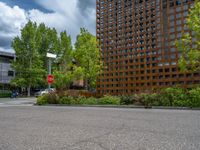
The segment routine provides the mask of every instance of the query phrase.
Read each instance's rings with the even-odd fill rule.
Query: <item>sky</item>
[[[31,20],[38,23],[44,23],[48,26],[54,28],[59,32],[66,30],[69,35],[70,33],[72,40],[73,44],[75,42],[76,36],[79,32],[81,27],[85,27],[90,32],[95,35],[95,29],[96,9],[95,5],[97,0],[0,0],[0,51],[4,51],[15,52],[11,47],[11,42],[13,38],[20,35],[20,29],[26,24],[28,20]]]

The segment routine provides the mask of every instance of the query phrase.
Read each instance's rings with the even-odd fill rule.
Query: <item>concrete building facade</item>
[[[15,53],[6,52],[4,51],[0,51],[0,90],[6,90],[10,87],[9,86],[11,79],[15,78],[14,77],[14,71],[11,67],[11,62],[14,61],[15,57]]]
[[[183,73],[179,71],[178,62],[179,57],[181,54],[175,47],[175,41],[181,37],[183,32],[189,32],[185,25],[189,10],[194,4],[194,0],[96,0],[96,18],[97,16],[96,25],[96,29],[97,39],[99,40],[104,68],[103,74],[99,78],[97,85],[97,91],[101,94],[113,94],[115,95],[130,94],[141,92],[149,92],[167,87],[179,85],[186,87],[200,83],[200,77],[199,73]]]

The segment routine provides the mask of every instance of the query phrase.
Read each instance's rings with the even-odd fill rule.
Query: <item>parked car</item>
[[[47,94],[51,92],[55,92],[55,88],[51,88],[49,89],[44,89],[37,92],[35,94],[36,97],[41,96],[45,94]]]

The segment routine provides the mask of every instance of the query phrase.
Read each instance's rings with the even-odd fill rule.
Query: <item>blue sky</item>
[[[0,51],[13,51],[10,46],[12,40],[15,36],[20,35],[20,29],[25,25],[28,20],[34,21],[38,23],[45,23],[47,26],[56,28],[58,32],[65,30],[71,35],[73,43],[75,42],[76,36],[79,32],[80,27],[84,27],[88,29],[92,34],[95,34],[95,20],[96,15],[95,4],[96,0],[0,0]]]

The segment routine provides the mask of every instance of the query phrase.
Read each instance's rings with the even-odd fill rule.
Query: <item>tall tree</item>
[[[59,64],[59,70],[62,71],[69,69],[71,67],[73,59],[72,52],[73,48],[72,46],[71,37],[67,35],[66,31],[62,32],[60,34],[60,51],[59,51],[57,63]]]
[[[60,33],[60,49],[57,60],[56,59],[57,68],[56,66],[56,71],[54,73],[55,77],[55,81],[54,85],[55,85],[57,89],[62,90],[69,87],[71,83],[72,83],[74,78],[73,77],[72,69],[73,65],[72,61],[73,61],[72,53],[72,49],[73,49],[71,41],[71,37],[67,35],[66,31]]]
[[[59,40],[57,32],[54,27],[53,29],[52,29],[44,25],[46,24],[43,23],[41,24],[39,24],[39,25],[36,32],[36,40],[38,47],[38,51],[40,55],[41,59],[43,63],[44,68],[47,69],[47,60],[46,56],[47,52],[50,52],[55,54],[59,54],[60,52],[60,38]]]
[[[178,41],[176,43],[177,48],[181,51],[182,55],[180,58],[179,63],[181,70],[186,71],[199,71],[200,69],[200,3],[199,1],[195,1],[194,7],[191,9],[189,15],[187,19],[187,28],[189,29],[190,33],[186,33],[182,35],[184,36]]]
[[[83,28],[80,29],[80,33],[77,37],[75,45],[74,57],[77,64],[77,66],[81,67],[83,72],[83,76],[85,83],[85,88],[88,90],[95,88],[96,84],[96,80],[101,71],[102,65],[100,59],[100,52],[97,43],[96,37],[94,36],[85,29]]]
[[[12,43],[12,47],[15,49],[17,59],[16,60],[12,65],[15,70],[17,71],[15,79],[11,82],[14,84],[21,87],[26,87],[28,92],[28,96],[30,96],[30,91],[31,87],[42,86],[47,85],[46,81],[47,69],[47,59],[46,55],[48,51],[49,52],[54,53],[58,55],[62,52],[61,47],[61,43],[56,30],[54,28],[50,28],[46,26],[43,23],[38,25],[37,24],[30,21],[29,21],[21,31],[21,36],[15,37]]]
[[[16,72],[16,76],[12,83],[18,85],[16,86],[26,87],[28,91],[28,96],[30,96],[30,91],[32,86],[33,87],[39,85],[43,80],[43,78],[44,70],[42,66],[42,62],[40,58],[40,55],[38,51],[38,46],[36,41],[36,37],[37,27],[36,23],[29,21],[21,31],[21,37],[17,36],[19,37],[14,38],[13,43],[12,41],[12,46],[15,50],[17,59],[16,60],[12,65]]]

